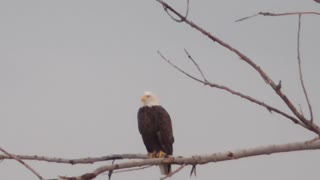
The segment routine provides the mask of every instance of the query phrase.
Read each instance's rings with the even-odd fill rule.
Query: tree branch
[[[202,80],[186,72],[174,64],[158,51],[158,53],[164,61],[165,61],[170,65],[188,77],[198,82],[208,86],[226,91],[234,95],[238,96],[247,100],[254,103],[264,107],[269,111],[271,112],[272,111],[277,113],[289,119],[296,124],[298,124],[301,126],[310,130],[309,127],[302,123],[297,119],[278,109],[269,105],[250,96],[239,92],[232,89],[226,86],[210,82],[206,80]],[[200,71],[202,72],[201,68]]]
[[[280,16],[295,15],[308,15],[306,14],[311,15],[320,15],[320,12],[295,12],[281,13],[277,13],[263,12],[259,12],[258,15],[269,16]]]
[[[173,176],[175,174],[182,170],[182,169],[187,165],[183,164],[181,166],[174,171],[163,177],[159,179],[162,180],[164,180],[169,178]]]
[[[238,22],[249,19],[250,18],[255,17],[260,15],[265,16],[281,16],[296,15],[320,15],[320,13],[318,12],[294,12],[282,13],[278,13],[264,12],[260,12],[258,13],[257,13],[253,15],[242,18],[235,21],[236,22]]]
[[[197,165],[223,161],[233,160],[243,158],[256,156],[263,155],[269,155],[275,153],[291,152],[296,151],[311,150],[315,150],[320,149],[320,141],[317,137],[316,141],[315,139],[308,141],[276,145],[272,145],[247,149],[215,153],[207,155],[198,155],[189,157],[185,157],[177,156],[179,157],[160,158],[156,158],[141,160],[133,160],[121,163],[109,165],[102,166],[93,171],[89,173],[84,174],[78,177],[64,177],[64,180],[90,180],[107,171],[119,169],[124,169],[149,165],[171,164],[186,165]]]
[[[31,167],[26,163],[16,156],[12,154],[7,152],[7,151],[0,147],[0,151],[1,151],[9,157],[17,161],[27,168],[29,170],[39,178],[37,179],[44,180],[42,176],[38,173]]]
[[[308,94],[305,87],[303,77],[302,69],[301,65],[300,50],[300,39],[301,23],[301,14],[299,14],[298,26],[297,41],[297,55],[299,71],[299,75],[301,86],[303,90],[308,106],[310,115],[310,121],[313,122],[313,113],[311,104],[309,99]],[[301,111],[302,113],[302,110]]]
[[[152,165],[147,165],[145,166],[134,168],[127,169],[115,171],[112,173],[120,173],[134,171],[146,169],[152,167]]]
[[[242,60],[252,67],[262,78],[276,93],[283,101],[295,116],[303,123],[307,126],[308,126],[308,129],[319,135],[320,135],[320,128],[315,124],[310,121],[307,120],[297,109],[287,97],[281,90],[281,88],[278,88],[278,85],[274,83],[274,81],[255,63],[248,57],[239,51],[217,37],[211,34],[210,33],[191,21],[186,18],[185,18],[183,22],[184,22],[197,30],[206,36],[214,42],[216,42],[227,49],[239,56],[241,60]],[[155,0],[158,2],[162,4],[165,8],[169,10],[177,16],[183,20],[183,16],[166,3],[160,0]]]
[[[34,155],[12,155],[20,159],[25,160],[44,161],[54,163],[62,163],[74,165],[75,164],[92,164],[97,162],[113,160],[126,159],[146,159],[149,157],[145,154],[116,154],[107,156],[97,157],[92,157],[76,159],[71,159],[59,158],[42,156]],[[9,159],[15,159],[11,156],[5,155],[0,155],[0,160]]]
[[[207,82],[207,80],[202,70],[198,64],[192,57],[189,52],[185,49],[184,50],[188,57],[196,67],[201,75],[203,79],[204,82]]]
[[[188,17],[189,11],[190,0],[187,0],[187,7],[186,11],[185,16],[184,15],[182,19],[180,16],[180,19],[178,19],[172,16],[168,11],[166,7],[167,6],[163,6],[165,11],[171,19],[179,23],[184,21],[184,19],[186,19]],[[160,0],[158,1],[162,1],[164,0]]]

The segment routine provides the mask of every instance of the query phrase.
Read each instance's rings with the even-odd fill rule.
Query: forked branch
[[[185,18],[186,19],[188,17],[189,11],[190,0],[187,0],[187,7],[186,11],[185,16],[181,17],[183,18],[179,17],[181,19],[178,19],[171,15],[169,11],[168,11],[166,6],[163,6],[165,11],[168,15],[172,19],[177,22],[183,22]],[[158,1],[162,1],[164,0],[160,0]]]
[[[9,157],[17,161],[27,168],[29,170],[39,178],[37,179],[44,180],[42,176],[36,171],[26,163],[23,161],[18,157],[8,152],[2,148],[0,146],[0,151],[2,152]]]
[[[216,42],[227,49],[239,56],[241,60],[242,60],[252,67],[262,78],[276,93],[282,100],[296,117],[300,121],[308,127],[308,129],[314,132],[319,135],[320,135],[320,129],[317,125],[312,122],[307,120],[298,110],[282,91],[279,87],[267,74],[264,70],[262,70],[260,66],[259,66],[255,63],[248,57],[227,43],[215,36],[211,34],[193,22],[186,18],[170,6],[165,2],[160,0],[155,0],[163,5],[165,9],[169,10],[182,20],[187,24],[194,28],[206,36],[214,42]],[[213,86],[211,87],[215,87],[217,86]]]
[[[63,177],[63,180],[90,180],[105,172],[120,169],[128,169],[128,168],[144,166],[149,165],[172,164],[183,165],[198,165],[215,162],[225,161],[232,160],[249,157],[263,155],[269,155],[275,153],[289,152],[307,150],[313,150],[320,149],[320,139],[313,139],[313,140],[301,142],[292,143],[277,145],[272,145],[247,149],[215,153],[207,155],[203,155],[187,157],[182,157],[156,158],[142,160],[130,161],[108,165],[102,166],[89,173],[87,173],[77,177]]]
[[[196,81],[205,85],[226,91],[234,95],[238,96],[247,100],[254,103],[264,107],[269,111],[272,112],[272,111],[277,113],[289,119],[296,124],[298,124],[303,127],[309,129],[309,127],[302,123],[297,119],[282,111],[272,106],[265,103],[250,96],[234,90],[226,86],[210,82],[206,80],[207,79],[202,80],[188,73],[173,63],[162,54],[158,51],[158,53],[164,61],[188,77]],[[192,59],[194,63],[195,62],[197,62],[190,56],[192,55],[188,54],[189,59]],[[197,68],[199,68],[199,71],[202,72],[202,71],[198,65]]]
[[[173,176],[175,174],[182,170],[182,169],[187,165],[183,164],[181,166],[172,172],[165,176],[161,178],[160,179],[160,180],[164,180],[169,178]]]
[[[185,48],[184,50],[188,57],[196,67],[199,72],[200,73],[202,77],[204,82],[208,82],[202,70],[198,64],[193,58],[190,54]],[[163,59],[163,56],[162,57]]]

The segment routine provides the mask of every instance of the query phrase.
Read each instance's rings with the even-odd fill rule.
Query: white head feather
[[[157,99],[156,95],[149,91],[146,91],[141,98],[141,102],[143,103],[143,106],[148,106],[148,107],[160,105],[159,102],[158,97]]]

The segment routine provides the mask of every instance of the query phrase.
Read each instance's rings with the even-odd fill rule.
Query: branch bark
[[[304,124],[308,127],[308,129],[312,131],[318,135],[320,135],[320,130],[319,126],[318,126],[312,122],[307,120],[297,109],[293,104],[282,91],[279,87],[267,74],[264,70],[248,57],[235,48],[230,45],[217,37],[213,35],[196,24],[183,16],[183,15],[178,12],[165,2],[160,0],[155,0],[158,2],[167,10],[169,10],[182,20],[182,22],[184,22],[194,28],[201,33],[206,36],[214,42],[216,42],[225,48],[229,50],[238,56],[245,62],[255,70],[262,78],[275,92],[282,100],[296,117]]]
[[[171,164],[186,165],[199,165],[216,162],[233,160],[238,159],[249,157],[264,155],[268,155],[276,153],[291,152],[295,151],[312,150],[316,150],[320,149],[320,141],[318,138],[307,141],[292,143],[276,145],[272,145],[248,149],[244,149],[224,152],[220,152],[206,155],[199,155],[188,157],[184,157],[178,156],[166,158],[156,158],[141,160],[133,160],[121,163],[114,163],[116,164],[102,166],[91,172],[82,175],[77,177],[63,177],[63,180],[90,180],[105,172],[120,169],[124,169],[149,165]]]
[[[309,99],[307,91],[304,83],[302,69],[301,65],[300,48],[300,40],[301,24],[301,14],[299,14],[298,26],[297,41],[297,56],[299,71],[299,75],[301,86],[302,88],[307,102],[310,115],[310,121],[313,122],[313,113],[311,103]],[[302,113],[300,114],[304,115]],[[302,112],[302,110],[300,111]]]
[[[127,159],[146,159],[149,157],[145,154],[117,154],[99,157],[89,157],[85,158],[73,159],[60,158],[43,156],[33,155],[17,155],[11,154],[14,156],[22,160],[42,161],[53,163],[61,163],[74,165],[75,164],[92,164],[98,162],[114,160]],[[5,155],[0,155],[0,160],[11,159],[15,159],[11,156]]]
[[[296,15],[320,15],[320,13],[318,12],[293,12],[283,13],[279,13],[263,12],[259,12],[259,13],[249,16],[236,20],[235,22],[238,22],[246,20],[250,18],[252,18],[260,15],[265,16],[281,16]]]
[[[234,90],[226,86],[215,83],[213,83],[205,79],[202,80],[188,73],[180,68],[174,64],[168,59],[160,52],[158,50],[158,53],[162,58],[165,61],[170,65],[188,77],[198,82],[208,86],[226,91],[234,95],[238,96],[256,104],[265,107],[268,111],[273,112],[275,112],[287,118],[293,122],[293,123],[298,124],[303,127],[308,129],[309,127],[299,121],[299,120],[292,116],[276,108],[248,95],[246,95],[240,92]],[[193,58],[192,58],[190,54],[188,54],[188,58],[195,62]],[[197,67],[200,72],[202,72],[202,71],[198,65]]]
[[[0,146],[0,151],[1,151],[5,154],[12,159],[13,159],[19,162],[20,163],[34,174],[39,178],[37,179],[44,180],[42,176],[30,166],[26,163],[23,161],[18,157],[8,152],[2,148]]]

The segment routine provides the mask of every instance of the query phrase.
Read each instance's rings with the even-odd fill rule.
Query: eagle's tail
[[[171,173],[171,164],[167,164],[163,165],[164,164],[160,165],[159,164],[161,174],[163,175],[167,175]]]

